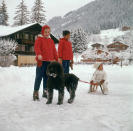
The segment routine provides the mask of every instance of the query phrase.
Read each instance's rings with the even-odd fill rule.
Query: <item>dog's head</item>
[[[64,75],[63,68],[61,64],[57,62],[51,62],[47,69],[47,75],[50,77],[57,78],[55,77],[63,76]]]

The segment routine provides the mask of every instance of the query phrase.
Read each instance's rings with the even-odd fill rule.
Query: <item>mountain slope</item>
[[[63,29],[72,29],[82,27],[86,32],[95,33],[99,33],[100,30],[102,30],[120,27],[123,26],[133,26],[133,14],[132,16],[133,8],[133,0],[96,0],[74,11],[72,11],[68,13],[63,17],[57,16],[59,17],[55,17],[48,22],[48,23],[52,28],[54,34],[60,34]]]

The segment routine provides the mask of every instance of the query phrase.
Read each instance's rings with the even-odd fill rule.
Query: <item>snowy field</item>
[[[20,67],[22,68],[12,66],[8,68],[0,68],[0,131],[133,131],[133,114],[133,66],[130,66],[121,68],[118,66],[113,66],[105,66],[105,69],[108,75],[109,87],[109,95],[102,95],[100,91],[94,94],[88,94],[89,85],[79,82],[78,91],[77,89],[75,102],[72,104],[67,104],[68,94],[66,91],[65,95],[64,104],[60,106],[56,105],[57,101],[57,92],[55,91],[54,99],[52,105],[46,105],[46,99],[41,97],[42,93],[42,85],[40,91],[40,96],[41,100],[38,102],[34,102],[32,99],[33,87],[34,83],[35,71],[35,67]],[[90,78],[94,70],[91,65],[75,65],[73,73],[77,75],[83,80],[89,81]]]

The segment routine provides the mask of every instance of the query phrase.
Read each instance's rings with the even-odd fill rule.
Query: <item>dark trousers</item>
[[[69,73],[69,70],[70,60],[63,60],[62,65],[63,65],[64,73]]]
[[[46,90],[47,88],[47,80],[48,78],[46,73],[47,67],[50,63],[51,62],[44,61],[43,60],[42,65],[43,66],[39,67],[37,65],[36,70],[36,74],[34,86],[34,90],[37,91],[39,90],[42,79],[43,79],[43,90]]]

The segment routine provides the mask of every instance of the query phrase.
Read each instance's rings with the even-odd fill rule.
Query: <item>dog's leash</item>
[[[80,80],[79,79],[80,82],[85,83],[91,85],[91,83],[86,81]],[[95,84],[94,82],[93,85],[97,85],[97,83]]]
[[[90,85],[90,83],[86,81],[80,80],[78,81],[85,83],[86,83]]]

